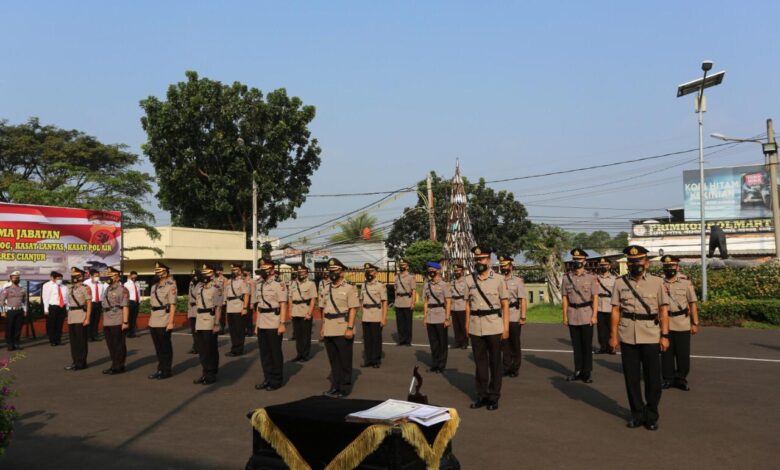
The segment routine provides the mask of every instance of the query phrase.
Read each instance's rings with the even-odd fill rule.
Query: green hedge
[[[708,269],[708,295],[711,300],[726,299],[773,299],[780,298],[780,266],[772,263],[766,263],[760,266],[739,268],[731,267],[716,269]],[[700,266],[685,266],[680,269],[693,283],[699,296],[701,296],[701,271]],[[650,271],[654,274],[663,276],[660,265],[654,265]]]
[[[177,296],[177,306],[176,311],[180,313],[184,313],[188,311],[188,296]],[[139,307],[139,314],[149,314],[151,311],[150,302],[150,298],[145,298],[147,299],[142,300]]]
[[[746,321],[754,321],[776,325],[780,325],[780,299],[716,299],[700,304],[700,321],[705,325],[728,326],[740,326]]]

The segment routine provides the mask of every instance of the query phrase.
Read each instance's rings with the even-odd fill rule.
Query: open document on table
[[[413,421],[424,426],[428,426],[449,420],[450,417],[448,408],[426,405],[399,400],[389,399],[382,403],[367,410],[357,412],[347,415],[346,421],[351,422],[363,422],[389,424],[395,424],[407,421]]]

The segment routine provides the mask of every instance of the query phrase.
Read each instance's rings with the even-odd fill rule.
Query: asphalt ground
[[[505,379],[499,411],[469,410],[474,388],[471,350],[450,350],[448,368],[444,375],[425,374],[423,390],[433,403],[458,408],[462,421],[452,447],[464,469],[567,468],[777,468],[777,449],[780,442],[780,331],[704,328],[694,341],[690,392],[664,390],[658,432],[624,427],[628,412],[619,356],[595,356],[593,384],[565,382],[572,365],[567,329],[558,325],[529,324],[523,330],[523,364],[518,378]],[[89,369],[67,373],[62,367],[70,363],[69,346],[50,347],[45,339],[25,344],[25,358],[13,365],[19,394],[10,400],[21,412],[14,441],[0,462],[2,469],[242,469],[251,453],[251,427],[246,417],[249,410],[319,394],[327,388],[328,361],[323,346],[313,344],[314,358],[303,365],[285,362],[286,386],[272,393],[253,389],[261,378],[256,339],[249,338],[247,355],[237,358],[220,357],[219,382],[210,386],[192,385],[192,380],[201,374],[197,356],[186,354],[192,341],[184,331],[174,335],[174,377],[160,382],[145,378],[157,367],[150,335],[128,340],[127,373],[111,377],[100,373],[109,364],[105,342],[90,343]],[[405,398],[413,365],[427,363],[430,357],[423,326],[416,321],[413,347],[385,346],[386,357],[382,369],[355,367],[353,398]],[[294,344],[284,342],[285,359],[294,357]],[[228,351],[229,337],[220,337],[220,354]],[[363,344],[356,343],[355,366],[359,364]],[[391,343],[393,327],[385,328],[384,340]]]

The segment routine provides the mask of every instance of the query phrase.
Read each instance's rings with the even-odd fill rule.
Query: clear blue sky
[[[151,94],[162,98],[169,84],[183,79],[187,68],[223,82],[240,81],[265,91],[282,87],[318,108],[312,130],[323,146],[322,166],[313,179],[312,194],[395,189],[423,179],[428,170],[450,176],[457,156],[467,177],[495,179],[604,163],[696,147],[698,141],[692,97],[675,98],[676,85],[699,77],[702,59],[715,60],[715,70],[727,69],[724,85],[708,90],[709,110],[705,117],[706,131],[749,137],[764,132],[766,117],[780,118],[778,25],[780,1],[605,2],[401,2],[77,1],[5,1],[0,6],[0,116],[16,124],[36,115],[45,123],[81,130],[109,143],[126,143],[137,153],[146,137],[140,125],[139,100]],[[563,223],[573,229],[628,229],[627,218],[661,213],[634,210],[682,206],[682,170],[696,168],[695,153],[679,157],[597,171],[495,185],[514,192],[536,220]],[[281,235],[371,202],[372,197],[336,199],[312,199],[299,210],[300,219],[287,221],[275,234]],[[708,166],[762,162],[759,146],[744,145],[709,156]],[[403,206],[414,204],[409,194],[375,213],[381,221],[396,217]],[[169,216],[150,201],[160,224],[169,223]],[[545,193],[599,184],[604,186],[581,191]],[[597,223],[594,215],[610,218]]]

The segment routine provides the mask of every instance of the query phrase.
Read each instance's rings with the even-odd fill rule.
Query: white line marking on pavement
[[[769,359],[742,357],[720,356],[691,355],[690,358],[703,359],[707,359],[730,360],[756,362],[780,363],[780,359]],[[549,349],[535,349],[523,348],[523,352],[557,353],[564,353],[571,354],[573,350]],[[429,344],[413,344],[410,346],[421,348],[428,348]],[[383,342],[382,344],[386,346],[394,346],[397,344],[393,342]],[[190,333],[173,333],[173,335],[190,336]],[[359,340],[355,340],[355,344],[363,344],[363,342]],[[285,341],[290,341],[289,338],[284,338]],[[311,341],[315,344],[318,340]]]

